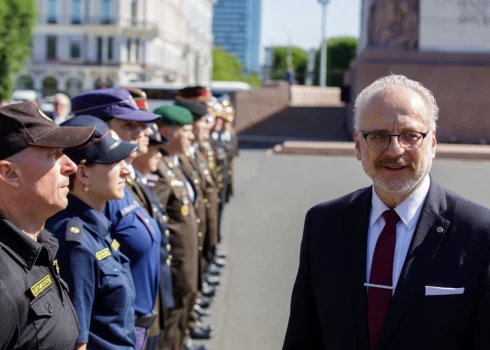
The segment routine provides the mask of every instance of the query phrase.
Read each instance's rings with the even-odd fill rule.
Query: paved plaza
[[[359,188],[370,184],[370,180],[364,175],[360,163],[354,157],[276,155],[268,156],[264,150],[243,150],[235,162],[235,196],[226,209],[224,225],[225,238],[224,245],[230,256],[229,263],[219,294],[212,307],[213,314],[209,320],[217,326],[216,336],[209,343],[213,350],[276,350],[281,348],[289,312],[289,300],[298,265],[299,249],[305,212],[314,204],[337,197]],[[482,205],[490,207],[490,161],[444,160],[435,160],[432,175],[438,182],[456,192]]]

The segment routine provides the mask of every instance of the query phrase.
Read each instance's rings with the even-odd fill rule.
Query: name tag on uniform
[[[100,261],[110,256],[111,256],[111,252],[110,252],[109,248],[105,248],[97,252],[96,253],[95,255],[97,260]]]
[[[118,251],[119,247],[120,247],[120,243],[115,239],[114,238],[111,244],[111,246],[114,251]]]
[[[48,274],[41,279],[41,280],[36,283],[31,287],[30,286],[30,291],[31,291],[34,297],[36,297],[49,287],[52,283],[51,276]]]
[[[139,208],[139,204],[137,202],[133,202],[132,204],[120,210],[121,217],[125,217],[134,211]]]

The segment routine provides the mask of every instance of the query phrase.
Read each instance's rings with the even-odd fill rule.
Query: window
[[[77,59],[81,58],[81,40],[78,38],[71,38],[70,41],[70,57],[73,59]]]
[[[127,39],[126,43],[127,49],[127,62],[131,62],[131,39]]]
[[[102,56],[103,42],[103,38],[101,37],[97,37],[97,59],[98,63],[101,63],[102,61]]]
[[[57,23],[57,0],[48,0],[48,17],[47,19],[48,23]]]
[[[48,60],[52,60],[57,58],[57,37],[55,36],[51,36],[51,35],[46,37],[46,59]]]
[[[81,17],[82,7],[81,0],[72,0],[72,24],[81,24]]]
[[[137,21],[137,0],[131,0],[131,23],[134,25],[136,25]]]
[[[101,16],[102,24],[111,24],[112,22],[112,8],[111,0],[102,0],[102,4],[101,5],[102,7],[101,12]]]
[[[135,60],[137,64],[139,61],[140,42],[139,38],[138,40],[137,38],[135,41]]]
[[[113,37],[109,37],[108,40],[108,60],[111,61],[113,60],[113,51],[114,39]]]

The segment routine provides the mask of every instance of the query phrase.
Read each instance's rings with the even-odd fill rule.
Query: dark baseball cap
[[[72,112],[76,115],[90,115],[96,117],[105,121],[112,118],[141,122],[153,122],[160,118],[159,116],[146,111],[140,110],[129,92],[122,88],[110,88],[104,89],[88,91],[77,95],[72,98]]]
[[[205,104],[202,102],[195,100],[176,100],[175,105],[183,107],[190,111],[192,115],[194,120],[197,120],[201,118],[206,116],[207,112],[207,108]]]
[[[0,159],[5,159],[17,153],[30,146],[46,147],[51,148],[63,148],[76,147],[85,144],[91,139],[94,134],[95,129],[93,126],[87,127],[61,127],[54,122],[39,109],[36,104],[29,102],[23,102],[8,105],[0,108]]]
[[[77,148],[65,149],[64,152],[69,158],[77,164],[97,163],[108,164],[115,163],[127,158],[130,154],[137,150],[138,145],[123,141],[119,137],[116,132],[109,128],[105,122],[98,118],[88,115],[80,115],[71,118],[61,124],[63,126],[95,126],[95,134],[93,138],[89,143]]]

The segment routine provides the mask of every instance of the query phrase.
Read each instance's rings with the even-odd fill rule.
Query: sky
[[[260,60],[263,64],[264,51],[264,47],[271,46],[286,46],[290,39],[293,45],[307,49],[319,47],[321,39],[321,6],[317,0],[262,0],[262,29]],[[360,33],[360,22],[361,0],[332,0],[327,8],[327,17],[326,34],[327,38],[345,35],[359,37]]]

